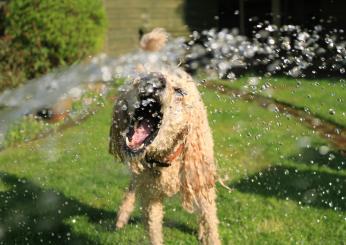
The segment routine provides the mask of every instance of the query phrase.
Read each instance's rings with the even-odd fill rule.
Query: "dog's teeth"
[[[141,149],[144,147],[144,143],[138,148]]]
[[[128,146],[130,142],[129,141],[128,137],[124,137],[126,138],[126,145]]]

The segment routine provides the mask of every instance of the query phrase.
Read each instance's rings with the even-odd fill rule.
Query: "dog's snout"
[[[166,87],[166,80],[161,74],[155,73],[153,73],[141,79],[140,94],[142,96],[148,96],[153,95],[162,90]]]

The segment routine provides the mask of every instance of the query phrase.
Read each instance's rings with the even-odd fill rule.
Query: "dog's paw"
[[[121,229],[125,226],[127,222],[125,222],[121,220],[117,220],[115,226],[116,230],[120,230]]]

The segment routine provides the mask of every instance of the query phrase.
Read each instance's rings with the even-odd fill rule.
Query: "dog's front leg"
[[[162,222],[163,218],[163,207],[162,198],[155,197],[143,196],[142,199],[143,210],[145,226],[147,230],[149,235],[150,243],[153,245],[159,245],[163,244]]]
[[[136,193],[135,195],[136,190],[136,186],[134,177],[132,177],[130,184],[120,207],[118,211],[118,213],[116,221],[116,228],[120,230],[123,226],[127,224],[130,216],[134,209],[135,205]]]
[[[218,224],[217,211],[215,199],[215,190],[210,188],[208,196],[211,200],[207,200],[203,197],[199,198],[199,206],[198,210],[199,222],[199,238],[200,244],[207,245],[219,245],[221,244],[218,233]]]

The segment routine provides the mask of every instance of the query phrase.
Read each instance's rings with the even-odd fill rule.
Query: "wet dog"
[[[215,198],[216,166],[214,160],[212,135],[208,123],[206,110],[199,93],[196,84],[189,75],[179,68],[165,68],[141,72],[134,78],[126,82],[119,90],[119,94],[114,107],[110,136],[110,153],[119,156],[123,162],[127,164],[132,174],[131,183],[118,212],[116,226],[119,230],[127,223],[130,215],[134,208],[136,196],[140,199],[143,210],[144,218],[151,244],[163,244],[162,226],[163,212],[163,199],[180,192],[183,207],[188,211],[197,213],[199,222],[199,240],[201,244],[219,245],[218,222]],[[153,40],[148,37],[150,45],[153,45]],[[141,45],[145,45],[145,41],[142,40]]]

